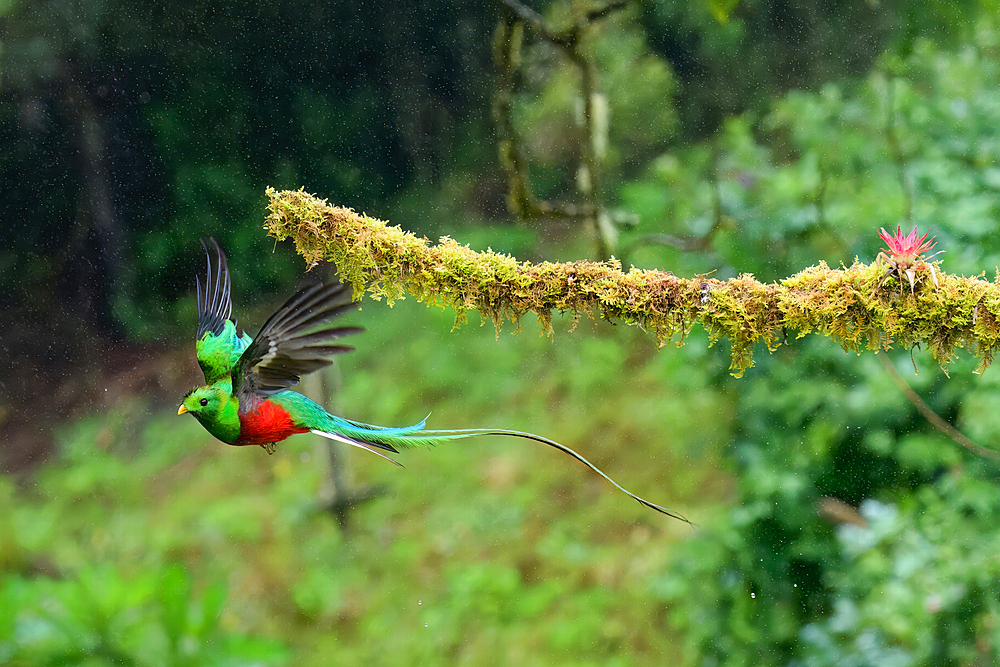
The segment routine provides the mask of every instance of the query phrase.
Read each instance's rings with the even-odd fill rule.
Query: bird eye
[[[207,398],[202,398],[199,402],[201,406],[207,406],[208,402]]]

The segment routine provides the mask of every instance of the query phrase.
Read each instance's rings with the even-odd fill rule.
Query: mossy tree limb
[[[769,349],[812,332],[830,336],[847,351],[887,349],[894,343],[906,348],[925,347],[942,366],[952,359],[957,348],[965,348],[980,359],[980,371],[990,364],[1000,336],[1000,284],[937,272],[938,287],[924,277],[913,292],[903,289],[881,261],[832,270],[823,262],[777,283],[761,283],[749,274],[725,281],[703,277],[682,278],[665,271],[631,269],[627,274],[615,258],[606,262],[530,263],[490,251],[479,253],[446,237],[435,245],[380,220],[339,207],[301,191],[277,191],[269,188],[270,211],[265,228],[280,241],[290,236],[310,266],[324,259],[334,262],[340,276],[354,286],[356,299],[365,293],[392,301],[409,293],[419,300],[454,308],[459,323],[472,308],[491,318],[499,329],[505,319],[517,323],[526,313],[534,313],[547,331],[551,331],[551,311],[568,311],[638,325],[655,335],[661,346],[677,336],[679,345],[696,322],[706,328],[713,342],[725,337],[731,342],[732,370],[738,376],[751,366],[753,349],[761,340]]]

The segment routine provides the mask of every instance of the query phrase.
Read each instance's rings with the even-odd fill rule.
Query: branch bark
[[[961,347],[980,359],[979,372],[990,364],[1000,337],[1000,284],[980,278],[950,275],[937,269],[938,287],[924,277],[913,293],[901,287],[880,261],[833,269],[821,262],[777,283],[761,283],[748,273],[726,281],[699,276],[684,279],[666,271],[632,269],[625,274],[616,258],[605,262],[530,263],[490,251],[478,253],[446,237],[435,245],[387,223],[326,202],[304,192],[267,189],[270,213],[265,226],[279,241],[291,236],[310,267],[323,259],[334,262],[340,277],[354,286],[356,300],[367,291],[373,298],[392,301],[409,293],[419,300],[453,308],[460,324],[471,309],[490,317],[499,331],[505,319],[517,323],[525,314],[534,313],[547,332],[551,333],[551,311],[566,311],[637,325],[655,335],[661,347],[676,337],[679,346],[696,322],[706,328],[713,343],[725,337],[731,344],[731,371],[738,377],[751,366],[754,347],[761,342],[772,350],[788,341],[814,332],[831,337],[847,351],[926,347],[943,367]]]

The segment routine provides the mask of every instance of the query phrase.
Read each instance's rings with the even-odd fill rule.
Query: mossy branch
[[[276,191],[269,187],[270,211],[265,228],[280,241],[290,236],[310,266],[324,259],[334,262],[341,277],[354,286],[356,299],[368,291],[375,299],[385,298],[390,302],[409,293],[421,301],[453,307],[460,323],[472,308],[491,318],[498,329],[505,319],[517,323],[526,313],[534,313],[547,331],[551,332],[551,311],[570,311],[638,325],[655,335],[661,347],[676,336],[679,346],[696,322],[705,327],[713,342],[725,337],[731,342],[731,369],[737,377],[752,365],[753,347],[762,341],[769,349],[812,332],[830,336],[846,351],[888,349],[895,343],[905,348],[926,347],[942,367],[952,359],[957,348],[965,348],[980,359],[980,371],[991,363],[1000,335],[1000,285],[975,277],[960,277],[937,271],[937,286],[928,278],[919,281],[912,295],[908,284],[901,290],[896,276],[886,278],[887,266],[879,261],[832,270],[823,262],[777,283],[763,284],[749,274],[725,281],[703,277],[682,278],[665,271],[631,269],[626,274],[616,259],[605,262],[531,263],[490,251],[478,253],[446,237],[436,245],[379,220],[339,207],[301,191]]]

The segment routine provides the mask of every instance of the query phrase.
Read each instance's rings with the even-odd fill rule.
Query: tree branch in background
[[[557,30],[547,25],[541,15],[517,0],[502,0],[509,11],[499,22],[494,38],[493,55],[498,72],[498,87],[494,95],[493,116],[498,133],[498,150],[501,163],[507,173],[508,187],[508,208],[521,221],[536,219],[569,219],[580,220],[593,230],[597,245],[597,255],[602,258],[610,257],[616,246],[617,229],[608,212],[601,203],[599,183],[602,163],[605,157],[608,132],[608,107],[606,98],[599,90],[599,74],[592,56],[584,46],[582,36],[594,24],[626,6],[630,0],[617,0],[582,14],[566,28]],[[521,65],[521,46],[526,23],[538,36],[560,49],[579,71],[585,140],[580,145],[580,162],[576,176],[577,189],[583,204],[561,203],[557,204],[537,199],[531,189],[528,162],[512,119],[514,89],[517,73]]]
[[[974,442],[946,421],[931,408],[923,400],[901,375],[885,354],[877,353],[876,355],[897,387],[923,416],[937,429],[960,445],[978,455],[995,460],[1000,460],[1000,453],[979,445]]]
[[[615,258],[605,262],[531,263],[491,251],[477,253],[445,236],[437,245],[376,219],[330,204],[303,191],[277,191],[268,187],[270,202],[266,227],[279,241],[292,236],[300,253],[311,266],[322,260],[333,261],[340,276],[354,286],[356,299],[366,293],[392,302],[408,293],[422,301],[454,308],[459,324],[473,308],[492,319],[499,330],[504,320],[515,322],[528,313],[535,313],[546,332],[551,332],[551,311],[569,311],[637,325],[655,335],[661,347],[677,335],[679,345],[696,322],[704,326],[713,342],[726,337],[731,345],[731,369],[737,377],[752,365],[753,346],[762,341],[771,350],[784,343],[790,333],[798,337],[814,332],[831,337],[847,351],[890,349],[893,342],[907,349],[918,344],[927,347],[941,366],[949,362],[960,347],[980,358],[980,371],[991,363],[1000,338],[1000,286],[995,282],[936,271],[937,286],[926,276],[920,276],[914,293],[895,283],[900,279],[887,273],[883,260],[833,270],[823,262],[777,283],[761,283],[748,273],[726,281],[702,277],[682,278],[665,271],[631,269],[627,274]]]

